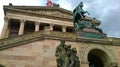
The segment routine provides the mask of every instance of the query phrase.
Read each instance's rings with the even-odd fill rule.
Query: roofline
[[[32,9],[39,10],[55,10],[63,12],[68,14],[72,16],[72,11],[67,10],[63,8],[52,6],[54,7],[41,6],[15,6],[5,5],[3,6],[4,10],[4,14],[6,15],[6,9],[12,9],[13,8],[15,10],[19,9],[28,10],[34,10]],[[97,22],[97,25],[100,25],[100,21],[94,19],[94,20],[92,19],[94,18],[86,17],[94,21],[96,24]]]
[[[66,19],[68,21],[72,21],[72,19],[70,18],[62,17],[56,16],[50,15],[52,16],[48,15],[45,15],[47,14],[33,12],[25,10],[12,8],[4,8],[4,14],[6,14],[6,10],[8,12],[13,12],[20,13],[24,14],[23,13],[27,15],[28,15],[32,16],[30,15],[35,16],[40,16],[45,17],[54,18],[59,19],[57,18],[62,19]]]
[[[4,9],[9,8],[22,9],[33,9],[40,10],[38,9],[48,10],[52,10],[50,9],[55,10],[59,10],[72,15],[72,11],[64,9],[65,8],[57,7],[52,6],[54,7],[41,6],[15,6],[3,5],[3,9],[6,10]]]

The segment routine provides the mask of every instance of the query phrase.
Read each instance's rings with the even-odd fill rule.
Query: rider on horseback
[[[83,14],[88,13],[86,14],[90,15],[88,12],[83,10],[83,2],[79,2],[81,3],[75,8],[73,12],[73,13],[75,17],[78,13],[82,19],[83,18],[86,16]]]
[[[74,26],[77,30],[78,25],[79,26],[82,26],[78,24],[82,24],[78,22],[83,21],[81,19],[85,17],[85,13],[88,13],[86,14],[90,15],[88,12],[83,10],[83,2],[79,2],[81,3],[74,9],[73,14],[73,18]],[[80,28],[81,27],[79,27],[79,28]]]

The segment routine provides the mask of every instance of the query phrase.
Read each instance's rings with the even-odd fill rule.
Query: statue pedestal
[[[77,36],[78,38],[82,37],[91,38],[104,39],[106,39],[106,34],[100,33],[99,32],[95,30],[91,31],[86,31],[82,30],[84,31],[78,30],[77,32]],[[92,30],[92,29],[91,28],[91,30]]]
[[[97,33],[101,33],[99,31],[93,28],[87,27],[83,29],[84,32],[88,32]]]
[[[92,32],[94,31],[90,32],[89,30],[89,32],[87,31],[77,30],[76,32],[77,36],[77,40],[80,41],[85,41],[94,42],[98,42],[102,43],[100,42],[104,43],[108,43],[108,40],[106,34],[95,32],[97,31]]]

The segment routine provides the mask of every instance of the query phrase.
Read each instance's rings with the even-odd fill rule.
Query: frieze
[[[36,13],[45,15],[52,16],[65,18],[72,19],[72,16],[67,14],[56,11],[57,12],[51,11],[36,11],[38,12],[34,12]]]

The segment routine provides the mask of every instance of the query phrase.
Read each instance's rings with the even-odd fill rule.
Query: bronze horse
[[[86,13],[89,15],[90,14],[86,11],[84,11],[82,7],[83,7],[83,2],[79,2],[81,3],[73,10],[73,21],[75,26],[75,23],[78,23],[78,20],[81,20],[81,18],[84,18]]]

